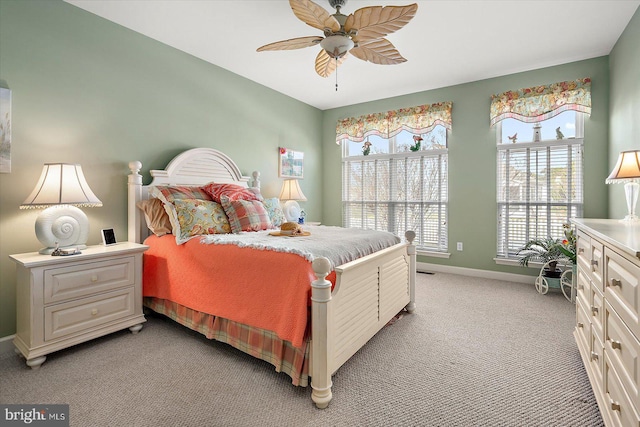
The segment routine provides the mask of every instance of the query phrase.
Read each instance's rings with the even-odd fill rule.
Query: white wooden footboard
[[[325,280],[330,270],[330,262],[324,258],[315,259],[312,266],[318,279],[312,283],[312,341],[310,366],[312,393],[312,398],[318,408],[326,408],[332,398],[331,387],[331,375],[396,315],[404,308],[411,313],[415,308],[415,247],[412,243],[416,233],[410,231],[406,233],[407,243],[402,243],[335,268],[336,274],[336,284],[332,292],[330,282]]]

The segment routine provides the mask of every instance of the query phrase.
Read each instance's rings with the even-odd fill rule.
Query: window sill
[[[416,253],[418,256],[422,256],[436,258],[442,258],[446,259],[450,258],[451,254],[449,253],[424,250],[417,250]]]

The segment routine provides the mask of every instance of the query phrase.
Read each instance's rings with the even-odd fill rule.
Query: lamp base
[[[79,249],[85,249],[88,236],[89,225],[87,216],[79,208],[69,205],[56,205],[43,210],[38,216],[35,225],[36,238],[45,246],[38,253],[45,254],[49,254],[55,250],[56,246],[60,248],[77,247]]]
[[[288,222],[295,222],[297,223],[300,217],[301,209],[299,205],[295,200],[289,200],[284,203],[283,210],[284,215]]]
[[[639,195],[640,188],[640,184],[636,182],[627,182],[624,186],[624,188],[628,212],[624,219],[620,220],[623,222],[635,222],[640,221],[640,218],[636,214],[636,207]]]

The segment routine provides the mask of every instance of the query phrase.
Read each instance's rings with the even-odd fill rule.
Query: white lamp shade
[[[305,201],[307,200],[302,191],[300,187],[297,179],[285,179],[280,194],[279,199],[283,201],[292,200],[301,201]]]
[[[36,208],[44,208],[55,205],[69,205],[87,207],[97,207],[102,206],[102,202],[94,194],[89,187],[82,172],[82,167],[78,164],[50,163],[44,165],[41,176],[32,192],[23,203],[20,207],[21,209]]]
[[[628,182],[636,179],[640,179],[640,150],[633,150],[631,151],[625,151],[620,153],[616,164],[611,173],[606,180],[606,184]]]

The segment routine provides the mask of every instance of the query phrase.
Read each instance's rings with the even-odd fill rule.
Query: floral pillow
[[[239,233],[243,231],[258,231],[273,228],[267,212],[262,202],[258,200],[231,200],[226,196],[221,196],[222,205],[227,216],[233,233]]]
[[[177,223],[173,226],[177,243],[180,244],[184,243],[194,236],[203,235],[227,233],[231,233],[231,228],[224,210],[221,205],[215,202],[211,201],[196,199],[178,199],[173,202],[175,209]]]
[[[282,224],[287,221],[285,217],[284,213],[281,207],[279,198],[275,198],[264,199],[263,203],[267,212],[273,227],[278,227]]]
[[[222,184],[210,183],[202,187],[204,191],[208,194],[209,198],[214,201],[220,203],[223,196],[226,196],[230,201],[241,200],[260,200],[256,193],[245,187],[235,184]]]

